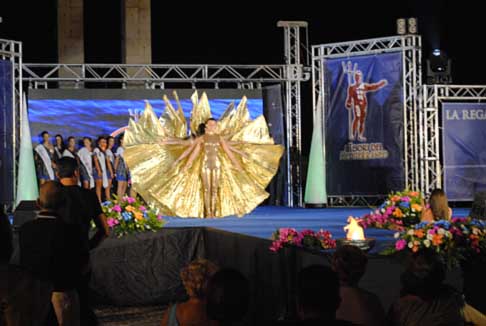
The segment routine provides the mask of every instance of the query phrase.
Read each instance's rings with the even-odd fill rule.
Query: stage
[[[297,228],[297,230],[310,229],[317,231],[322,228],[331,232],[335,238],[343,238],[345,235],[343,228],[346,223],[347,216],[360,217],[372,210],[369,208],[322,208],[318,209],[302,208],[290,208],[279,206],[260,206],[250,214],[241,218],[235,217],[230,217],[219,219],[185,219],[170,217],[163,218],[168,222],[166,226],[171,228],[184,227],[209,227],[226,231],[265,239],[269,239],[274,231],[278,228],[287,227]],[[376,239],[378,245],[392,241],[394,232],[386,230],[372,229],[365,230],[367,237]],[[457,208],[453,210],[453,216],[460,217],[468,216],[469,209],[463,208]]]

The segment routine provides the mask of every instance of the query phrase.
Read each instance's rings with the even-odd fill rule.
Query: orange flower
[[[410,191],[409,196],[415,197],[419,195],[419,193],[415,191],[411,192]]]
[[[403,212],[399,209],[401,208],[396,208],[393,213],[393,217],[394,216],[398,218],[400,218],[404,216]]]
[[[424,231],[421,229],[415,230],[415,236],[417,236],[419,238],[423,238],[425,235]]]
[[[400,200],[401,197],[397,195],[394,195],[391,199],[391,201],[395,202]]]
[[[418,251],[419,247],[418,246],[414,246],[413,245],[412,250],[414,253]]]
[[[442,237],[443,239],[442,235],[438,234],[434,234],[433,237],[432,242],[434,246],[440,246],[438,245],[442,244]]]
[[[421,212],[422,210],[422,206],[418,204],[413,204],[412,203],[411,208],[418,212]]]
[[[125,207],[125,210],[128,212],[134,212],[135,210],[135,208],[133,206],[129,205]]]
[[[134,212],[135,219],[139,220],[143,220],[143,214],[140,212]]]

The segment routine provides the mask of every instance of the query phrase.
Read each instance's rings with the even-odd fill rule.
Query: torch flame
[[[351,240],[365,240],[364,232],[363,228],[359,225],[357,220],[351,216],[349,216],[347,222],[349,223],[344,227],[344,231],[346,231],[346,239]]]

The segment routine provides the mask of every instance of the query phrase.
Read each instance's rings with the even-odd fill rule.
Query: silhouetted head
[[[250,294],[249,289],[249,283],[245,276],[244,276],[237,270],[226,268],[218,271],[209,280],[207,291],[207,314],[210,319],[222,322],[229,322],[241,320],[247,312],[248,308]]]
[[[432,211],[435,220],[446,219],[450,218],[449,217],[449,212],[448,201],[447,197],[445,193],[442,189],[434,189],[431,194],[429,200],[430,208]]]
[[[205,259],[197,259],[184,268],[180,271],[180,276],[187,293],[191,297],[195,297],[201,299],[205,298],[206,296],[208,282],[210,278],[218,269],[216,265],[210,261]]]
[[[39,195],[37,202],[39,206],[42,210],[55,211],[59,209],[63,205],[64,199],[64,195],[62,191],[62,185],[55,181],[47,181],[40,186]]]
[[[341,284],[346,285],[356,286],[364,274],[366,270],[368,260],[365,254],[360,249],[355,246],[349,245],[345,245],[338,248],[334,254],[332,258],[332,268],[337,274]]]

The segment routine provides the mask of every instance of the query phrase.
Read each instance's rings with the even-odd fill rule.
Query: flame
[[[344,231],[346,231],[346,239],[351,240],[365,240],[364,232],[363,228],[359,225],[357,220],[351,216],[349,216],[347,222],[349,223],[344,227]]]

